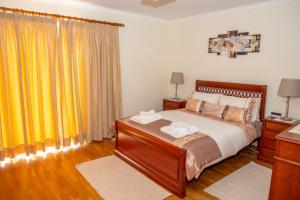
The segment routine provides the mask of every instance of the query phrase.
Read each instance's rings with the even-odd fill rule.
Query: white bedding
[[[210,165],[218,162],[222,160],[235,154],[248,145],[246,135],[243,129],[237,126],[232,125],[227,123],[196,115],[190,113],[177,110],[172,110],[168,111],[159,112],[163,119],[171,121],[179,121],[187,123],[198,128],[200,132],[204,133],[208,135],[215,140],[222,154],[222,157],[216,160],[212,163]]]

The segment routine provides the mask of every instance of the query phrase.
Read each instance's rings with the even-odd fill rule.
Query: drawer
[[[262,139],[262,148],[270,149],[271,150],[275,150],[276,148],[276,142],[273,140],[266,139]]]
[[[276,141],[276,137],[275,139],[276,135],[280,134],[278,132],[266,131],[264,130],[263,134],[263,138],[266,139],[272,140]]]
[[[279,139],[278,139],[277,143],[276,156],[280,157],[281,158],[295,162],[299,164],[300,167],[300,144],[296,143],[294,143],[286,141]]]
[[[265,126],[265,128],[276,132],[281,132],[285,130],[291,126],[292,125],[288,125],[277,123],[266,121]]]
[[[170,101],[164,101],[164,105],[165,107],[178,108],[179,107],[179,103]]]
[[[273,159],[274,154],[275,156],[275,151],[273,150],[268,149],[264,148],[262,148],[261,151],[262,156],[268,157]]]

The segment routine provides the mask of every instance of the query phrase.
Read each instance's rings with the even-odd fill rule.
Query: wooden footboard
[[[119,157],[154,181],[181,198],[185,196],[185,168],[186,150],[175,146],[144,132],[129,126],[117,120],[116,125],[116,133],[115,154]]]

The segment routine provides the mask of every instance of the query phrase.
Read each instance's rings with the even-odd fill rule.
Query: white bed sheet
[[[218,146],[222,154],[222,157],[216,160],[209,165],[216,163],[220,161],[236,154],[242,149],[248,145],[246,135],[243,129],[237,126],[232,125],[221,121],[215,120],[202,116],[195,115],[190,113],[177,110],[170,110],[168,111],[163,111],[158,113],[163,117],[161,118],[171,121],[179,121],[184,122],[197,127],[200,130],[198,131],[208,135],[214,139]]]

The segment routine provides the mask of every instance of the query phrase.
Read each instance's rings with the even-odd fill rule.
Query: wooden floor
[[[105,156],[114,154],[114,142],[110,140],[106,140],[102,142],[95,142],[68,152],[49,155],[44,159],[40,158],[29,163],[21,161],[15,164],[10,164],[3,168],[0,168],[0,200],[24,200],[28,199],[32,200],[36,199],[49,200],[61,199],[62,200],[69,200],[81,199],[85,200],[92,199],[103,199],[99,195],[80,174],[74,166],[78,163],[83,162]],[[185,200],[200,200],[217,199],[202,190],[203,189],[243,166],[252,161],[267,165],[256,160],[256,153],[248,149],[241,151],[238,155],[230,158],[205,170],[199,178],[187,184]],[[172,196],[167,199],[172,200],[179,199],[176,196]]]

